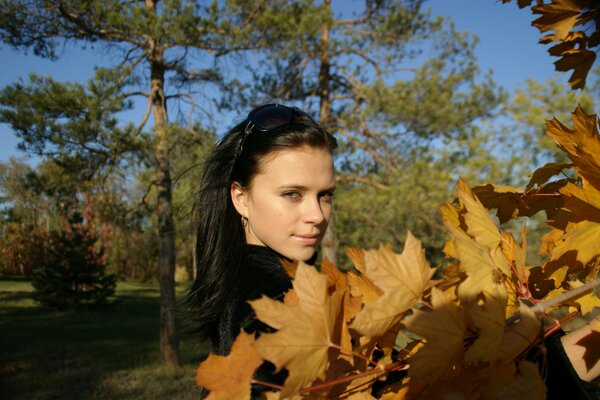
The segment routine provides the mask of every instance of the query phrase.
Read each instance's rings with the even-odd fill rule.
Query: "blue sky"
[[[492,69],[494,80],[510,92],[529,78],[543,81],[556,74],[553,64],[554,59],[547,54],[547,47],[537,43],[540,36],[538,30],[530,25],[534,17],[529,9],[520,10],[516,4],[516,0],[508,4],[503,4],[498,0],[430,0],[427,5],[434,15],[450,16],[454,21],[457,29],[476,34],[480,40],[475,52],[482,70],[486,71]],[[67,81],[72,80],[85,81],[91,76],[94,66],[102,64],[102,56],[95,51],[67,48],[64,54],[58,62],[52,62],[30,55],[15,52],[5,46],[0,46],[0,58],[2,62],[0,77],[1,88],[32,72],[51,76],[55,79]],[[16,149],[17,141],[9,126],[0,123],[0,162],[6,162],[10,157],[23,155]],[[568,74],[560,74],[562,80],[568,81]]]

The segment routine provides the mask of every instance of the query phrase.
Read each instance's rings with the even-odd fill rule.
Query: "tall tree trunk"
[[[321,43],[320,63],[318,91],[320,105],[319,118],[320,124],[329,129],[331,125],[331,103],[329,86],[331,77],[330,74],[329,37],[331,28],[329,22],[324,22],[321,28]],[[323,257],[329,259],[332,263],[336,264],[337,260],[336,254],[339,242],[335,228],[333,214],[326,232],[321,243],[321,249]],[[331,11],[331,0],[325,0],[326,7]]]
[[[150,41],[149,58],[151,70],[151,95],[156,141],[156,150],[155,154],[156,166],[157,206],[159,237],[160,309],[160,345],[161,361],[168,366],[179,366],[179,360],[178,339],[175,324],[175,290],[174,283],[175,261],[175,248],[172,200],[172,183],[170,174],[169,143],[167,128],[167,118],[166,101],[164,93],[164,79],[163,50],[156,41]],[[146,0],[146,6],[155,9],[157,0]]]

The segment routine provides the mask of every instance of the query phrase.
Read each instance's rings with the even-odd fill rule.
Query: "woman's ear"
[[[243,217],[247,217],[247,193],[238,182],[233,182],[230,187],[230,195],[234,206],[238,213]]]

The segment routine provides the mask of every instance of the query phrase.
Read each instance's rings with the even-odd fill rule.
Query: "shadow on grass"
[[[138,296],[135,288],[128,286],[126,290],[117,292],[117,303],[107,309],[79,312],[54,311],[34,304],[30,298],[32,292],[22,291],[11,293],[3,291],[0,300],[0,342],[2,346],[0,353],[0,392],[3,399],[89,399],[104,398],[135,399],[156,398],[172,399],[198,398],[193,379],[194,369],[202,353],[188,340],[183,340],[180,346],[182,368],[168,369],[160,366],[159,341],[159,299],[150,293],[158,293],[156,288],[141,288]]]

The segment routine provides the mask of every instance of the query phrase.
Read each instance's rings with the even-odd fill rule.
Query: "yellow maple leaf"
[[[464,180],[459,179],[457,186],[457,192],[460,202],[464,209],[460,211],[466,226],[466,233],[478,243],[489,249],[489,253],[493,260],[495,266],[507,276],[510,276],[511,272],[508,264],[500,248],[500,244],[502,240],[502,236],[498,228],[491,218],[488,211],[479,200]],[[457,230],[449,226],[450,231],[457,237],[459,236]]]
[[[337,325],[341,325],[343,297],[344,293],[337,291],[330,295],[327,286],[328,280],[327,276],[318,272],[312,267],[300,262],[296,271],[293,286],[299,302],[294,305],[287,305],[265,297],[249,302],[255,311],[258,319],[279,330],[271,334],[264,333],[256,340],[254,347],[263,358],[273,363],[278,369],[285,368],[290,372],[281,392],[282,397],[293,395],[318,378],[323,379],[329,365],[328,351],[334,344],[339,346],[341,339],[334,337],[334,332],[341,333]]]
[[[347,279],[351,294],[355,297],[361,297],[364,304],[368,304],[373,302],[383,294],[383,291],[376,286],[364,275],[365,269],[365,251],[361,249],[349,247],[346,252],[356,268],[359,272],[358,274],[351,271],[347,274]]]
[[[241,331],[234,342],[229,355],[225,356],[210,354],[208,358],[199,365],[196,372],[196,381],[198,385],[211,391],[206,400],[250,400],[250,395],[251,381],[254,371],[262,364],[263,360],[258,354],[253,347],[254,339],[254,335]]]
[[[500,347],[504,333],[505,324],[506,294],[501,292],[499,293],[490,293],[484,292],[484,300],[469,305],[466,310],[477,332],[477,337],[471,346],[466,350],[464,359],[465,363],[476,363],[481,361],[490,363],[498,359]]]
[[[494,398],[500,400],[515,400],[519,399],[528,400],[542,400],[546,399],[546,387],[544,382],[539,373],[537,364],[527,361],[522,361],[518,363],[518,373],[513,380],[499,391]]]
[[[468,302],[472,301],[482,292],[496,293],[503,290],[502,275],[490,253],[490,249],[465,235],[459,235],[454,238],[455,248],[461,269],[466,273],[467,277],[458,287],[458,295],[460,299]]]
[[[541,322],[536,317],[533,311],[522,302],[519,310],[520,316],[518,321],[507,327],[500,346],[500,358],[504,360],[514,360],[526,350],[535,344],[540,335]]]
[[[574,125],[574,129],[569,129],[555,118],[546,122],[547,129],[547,133],[569,157],[574,162],[577,173],[598,190],[600,190],[600,137],[597,126],[597,118],[595,114],[589,115],[579,105],[572,114],[572,120]]]
[[[571,214],[569,220],[571,222],[577,222],[585,220],[600,222],[600,191],[589,185],[582,187],[576,185],[572,183],[569,183],[559,190],[563,200],[563,208],[567,210]]]
[[[453,297],[435,288],[431,288],[432,311],[417,310],[403,322],[408,329],[424,338],[426,343],[416,354],[409,359],[409,377],[419,380],[425,380],[431,384],[462,362],[463,352],[463,342],[466,326],[465,318],[462,312],[452,301]]]
[[[377,337],[382,335],[396,323],[400,320],[404,313],[410,309],[421,297],[434,271],[428,264],[421,243],[408,231],[406,241],[402,254],[395,254],[390,246],[382,246],[377,250],[370,250],[365,252],[365,260],[364,271],[367,278],[383,291],[383,295],[365,306],[356,316],[350,327],[363,335],[371,337]]]
[[[570,70],[574,70],[568,82],[573,90],[577,89],[581,89],[585,87],[587,75],[596,59],[596,53],[592,50],[573,48],[575,49],[564,51],[562,54],[562,58],[555,62],[555,68],[557,71],[566,72]]]
[[[580,296],[576,298],[572,299],[580,305],[580,310],[582,315],[586,315],[592,312],[593,308],[600,307],[600,298],[596,292],[592,289],[591,289]],[[568,283],[571,288],[575,288],[579,287],[583,285],[583,283],[578,281],[572,281]]]
[[[600,223],[589,221],[582,221],[571,225],[568,229],[558,240],[554,242],[554,247],[551,252],[551,257],[554,261],[559,258],[564,254],[571,251],[576,252],[576,259],[585,265],[595,257],[600,254],[600,248],[597,243],[600,243]]]
[[[562,173],[565,170],[572,167],[575,164],[569,163],[547,163],[533,172],[529,181],[526,186],[525,190],[528,191],[533,189],[536,187],[540,187],[547,182],[552,177]]]
[[[490,217],[489,212],[483,205],[476,196],[465,181],[461,178],[458,182],[457,187],[457,192],[459,200],[466,210],[464,214],[464,218],[467,229],[467,233],[474,238],[477,242],[482,244],[493,251],[498,247],[502,239],[498,228]]]
[[[533,21],[532,25],[538,28],[542,33],[550,30],[554,30],[557,37],[561,40],[565,39],[571,30],[576,24],[581,12],[581,7],[577,0],[553,0],[552,3],[539,5],[532,7],[532,13],[542,15]]]

